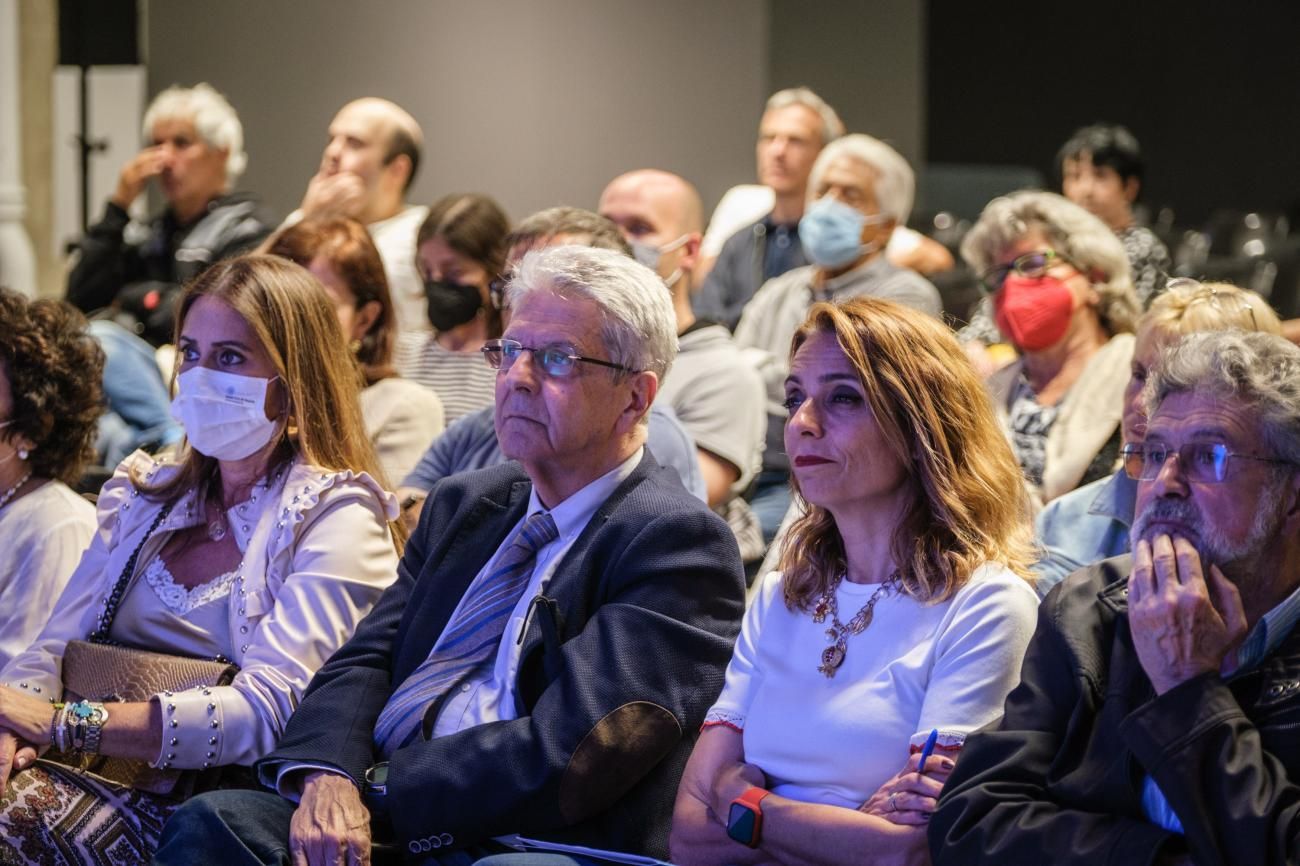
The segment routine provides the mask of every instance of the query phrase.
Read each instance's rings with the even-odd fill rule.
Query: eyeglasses
[[[494,339],[486,342],[481,351],[489,367],[498,370],[508,370],[525,351],[533,353],[534,360],[549,377],[562,378],[572,375],[578,362],[594,364],[629,373],[637,372],[624,366],[609,361],[577,355],[572,347],[558,343],[537,347],[526,346],[517,341],[508,339]]]
[[[991,294],[1000,290],[1007,276],[1013,271],[1019,275],[1030,278],[1042,277],[1050,268],[1066,264],[1081,270],[1068,259],[1056,251],[1048,250],[1027,253],[1017,257],[1009,263],[996,266],[983,273],[980,279],[982,289]]]
[[[1126,444],[1122,450],[1124,468],[1127,475],[1134,480],[1150,481],[1156,479],[1172,453],[1176,455],[1188,480],[1200,483],[1221,483],[1226,479],[1230,460],[1236,458],[1279,464],[1290,464],[1288,460],[1231,452],[1224,443],[1195,442],[1185,444],[1175,449],[1160,443]]]
[[[1259,331],[1253,307],[1245,295],[1232,291],[1221,291],[1218,285],[1207,285],[1193,278],[1180,277],[1166,281],[1165,291],[1183,296],[1185,306],[1200,302],[1207,303],[1214,307],[1220,318],[1231,318],[1244,323],[1244,319],[1249,318],[1250,330]]]

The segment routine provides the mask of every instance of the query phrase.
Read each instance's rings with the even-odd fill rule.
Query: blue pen
[[[931,756],[936,745],[939,733],[938,728],[933,728],[923,747],[918,765],[918,772],[923,774],[926,761]]]

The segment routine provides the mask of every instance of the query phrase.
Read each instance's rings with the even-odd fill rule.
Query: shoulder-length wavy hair
[[[287,391],[289,404],[281,422],[279,455],[300,454],[308,463],[326,470],[366,472],[388,486],[364,426],[359,401],[359,383],[354,364],[347,354],[338,317],[324,290],[305,268],[277,256],[251,255],[218,262],[187,287],[177,307],[175,337],[178,343],[187,314],[200,297],[211,297],[229,306],[246,321],[259,340]],[[153,499],[170,499],[218,478],[218,462],[186,445],[180,455],[179,472],[159,485],[147,485],[141,477],[132,480]],[[400,554],[407,533],[398,521],[389,525]]]
[[[860,297],[843,304],[816,303],[792,340],[791,359],[814,333],[832,334],[856,371],[882,435],[895,457],[907,468],[913,495],[893,534],[890,551],[906,594],[924,603],[948,600],[968,581],[974,570],[986,562],[1001,563],[1028,581],[1033,557],[1027,495],[1020,469],[996,417],[981,380],[950,329],[934,318],[893,302]],[[781,552],[785,602],[790,609],[807,609],[848,569],[843,541],[830,512],[805,500],[806,513],[791,526]]]
[[[368,386],[396,374],[392,361],[397,329],[391,296],[381,257],[365,227],[358,221],[346,217],[329,216],[305,219],[274,234],[259,251],[286,258],[308,269],[317,258],[324,258],[353,295],[355,309],[359,310],[372,300],[379,304],[380,312],[360,342],[355,354]]]

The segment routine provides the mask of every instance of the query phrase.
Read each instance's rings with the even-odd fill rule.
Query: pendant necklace
[[[0,508],[4,507],[13,499],[17,492],[31,477],[32,473],[29,471],[14,485],[7,490],[0,498]]]
[[[220,494],[217,494],[217,506],[213,510],[213,498],[209,496],[207,507],[207,513],[212,516],[208,519],[206,528],[207,535],[211,541],[218,542],[224,539],[227,534],[227,524],[224,512],[220,504]]]
[[[838,618],[837,592],[844,579],[843,575],[817,599],[813,612],[813,621],[820,624],[830,615],[832,624],[825,632],[830,645],[821,652],[821,664],[817,670],[828,678],[833,677],[844,661],[847,651],[847,639],[864,631],[872,621],[876,602],[887,593],[896,589],[902,580],[896,569],[872,594],[864,605],[845,625]]]

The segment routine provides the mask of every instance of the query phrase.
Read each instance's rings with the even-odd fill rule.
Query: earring
[[[349,351],[354,355],[358,354],[362,347],[362,341],[358,339],[354,339],[349,342],[348,347]]]
[[[24,461],[28,459],[30,453],[26,448],[21,448],[17,450],[17,455],[19,459]]]

